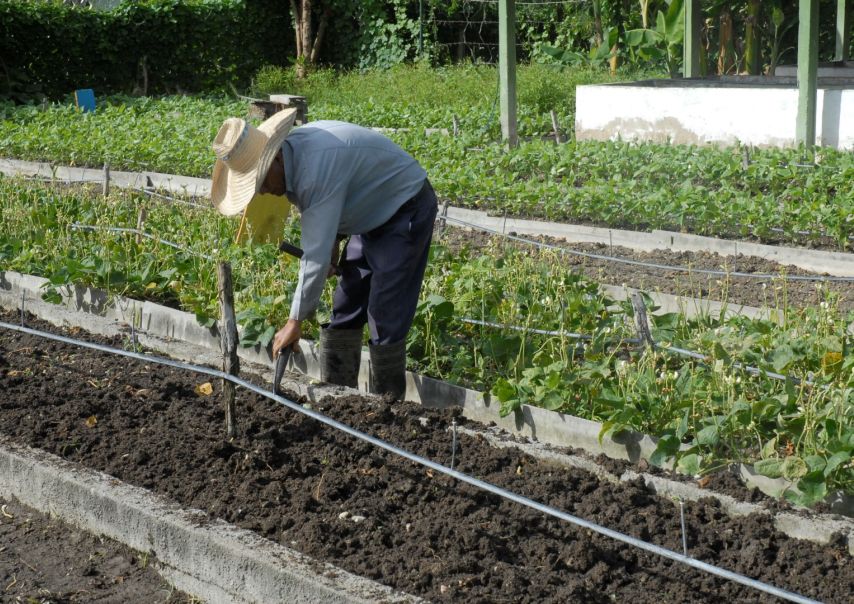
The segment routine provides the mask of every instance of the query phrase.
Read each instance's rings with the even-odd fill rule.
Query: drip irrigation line
[[[94,179],[81,178],[73,179],[43,176],[39,175],[30,175],[28,176],[22,176],[23,180],[30,181],[43,182],[58,183],[67,185],[85,183],[97,184],[101,181]]]
[[[469,324],[529,333],[534,333],[539,335],[556,336],[588,341],[593,339],[592,335],[571,332],[539,329],[507,324],[503,324],[469,318],[457,318],[460,322]],[[617,340],[606,340],[606,343],[615,343],[638,344],[642,341],[636,338],[625,338]]]
[[[133,352],[6,323],[0,321],[0,327],[14,331],[112,354],[116,354],[141,361],[159,364],[226,380],[276,402],[291,410],[311,418],[337,430],[403,458],[500,497],[640,549],[686,565],[721,578],[741,584],[792,602],[807,604],[820,604],[799,594],[745,576],[684,555],[567,513],[417,455],[383,440],[372,436],[311,409],[306,408],[289,399],[222,371],[160,357]]]
[[[591,340],[594,338],[590,335],[563,331],[547,330],[507,324],[503,324],[468,318],[458,318],[459,321],[463,323],[481,326],[538,334],[541,335],[566,337],[572,339],[587,340]]]
[[[114,227],[108,227],[96,225],[86,225],[78,223],[73,223],[69,226],[73,229],[92,231],[103,231],[137,235],[146,238],[175,249],[209,261],[214,261],[213,257],[201,253],[145,232],[134,228]]]
[[[460,322],[470,324],[500,329],[504,329],[550,336],[559,336],[588,341],[593,339],[592,335],[559,331],[546,330],[513,325],[508,325],[468,318],[457,318]],[[755,376],[766,377],[781,381],[791,381],[795,384],[802,384],[812,386],[816,386],[815,382],[809,379],[804,379],[765,370],[734,361],[731,366],[736,369],[740,369]],[[699,360],[708,365],[708,356],[697,352],[659,343],[653,343],[655,348],[663,352],[691,358]],[[606,340],[607,343],[617,343],[638,344],[642,341],[636,337],[617,340]]]
[[[64,179],[38,175],[24,176],[23,180],[39,182],[59,183],[67,185],[74,184],[97,184],[103,182],[103,177],[68,179]],[[210,209],[210,206],[205,204],[177,199],[155,191],[141,187],[128,187],[132,190],[138,191],[150,196],[155,196],[177,204],[181,204],[204,209]]]
[[[761,377],[763,376],[780,381],[790,381],[796,385],[803,384],[813,387],[817,384],[812,380],[799,378],[765,370],[735,361],[732,363],[732,367],[742,370],[752,375]],[[662,351],[692,358],[702,361],[704,364],[708,364],[708,356],[692,351],[676,347],[663,345],[659,343],[654,343],[655,348]]]
[[[134,187],[132,188],[149,196],[161,198],[177,204],[181,204],[202,209],[211,209],[210,205],[190,201],[180,200],[158,192],[144,188],[138,187]]]
[[[734,271],[730,272],[705,269],[696,269],[687,267],[644,262],[617,257],[583,252],[564,247],[540,242],[515,235],[505,233],[466,221],[448,216],[443,216],[442,219],[508,239],[544,249],[554,250],[566,254],[592,259],[656,269],[724,277],[735,277],[766,280],[802,281],[854,283],[854,277],[787,275],[778,275],[763,273],[746,273]]]

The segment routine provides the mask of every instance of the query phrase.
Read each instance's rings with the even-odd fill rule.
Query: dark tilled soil
[[[570,254],[564,254],[563,259],[564,264],[598,282],[613,285],[624,285],[652,292],[659,292],[753,306],[785,309],[789,307],[802,308],[828,300],[828,291],[838,298],[839,308],[845,312],[854,310],[854,282],[824,282],[817,288],[818,281],[785,281],[781,278],[767,279],[715,276],[691,272],[652,268]],[[569,243],[564,240],[547,237],[526,236],[526,238],[584,253],[660,265],[705,270],[782,276],[787,275],[816,276],[814,274],[795,267],[747,256],[727,257],[712,253],[673,252],[665,250],[643,252],[617,246],[612,247],[600,244]],[[500,253],[501,248],[515,248],[537,253],[533,246],[477,231],[449,227],[434,236],[434,240],[442,243],[454,250],[464,248],[485,250],[491,253]]]
[[[240,436],[232,442],[225,441],[218,383],[211,397],[196,392],[204,377],[0,330],[0,433],[156,491],[186,506],[199,509],[351,571],[435,601],[498,602],[753,602],[774,600],[746,587],[720,580],[479,491],[377,449],[243,390],[237,400]],[[457,459],[460,470],[581,517],[677,551],[682,549],[678,507],[639,484],[610,485],[581,470],[552,467],[512,450],[496,450],[475,439],[463,437]],[[728,519],[714,499],[685,504],[689,552],[694,557],[827,602],[848,602],[854,590],[854,567],[841,537],[829,547],[785,538],[762,516]],[[451,441],[446,429],[454,414],[356,397],[320,403],[322,412],[441,463],[449,463]]]
[[[4,602],[19,604],[63,604],[96,602],[101,604],[158,603],[177,604],[194,602],[187,594],[173,590],[154,570],[155,559],[135,552],[117,542],[81,531],[29,508],[16,501],[0,498],[0,598]]]

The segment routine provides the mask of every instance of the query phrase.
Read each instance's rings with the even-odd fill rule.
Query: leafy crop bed
[[[589,243],[569,243],[561,238],[525,236],[526,239],[570,250],[562,258],[563,264],[600,283],[626,286],[651,292],[657,292],[728,303],[736,310],[740,305],[781,309],[802,309],[832,300],[842,313],[854,312],[854,281],[819,281],[820,275],[792,266],[784,266],[772,261],[740,255],[736,258],[707,252],[638,251],[617,246]],[[529,254],[539,254],[532,244],[517,242],[470,229],[449,228],[433,239],[453,251],[478,250],[488,254],[504,249],[517,249]],[[670,270],[576,255],[574,251],[589,255],[610,256],[623,260],[673,267],[687,267],[690,271]],[[768,279],[736,277],[730,274],[736,272],[758,275],[770,275]],[[816,280],[786,280],[791,276],[812,276]],[[708,275],[697,271],[715,271],[723,274]]]
[[[249,393],[238,396],[239,437],[229,442],[224,439],[223,417],[216,398],[205,395],[198,376],[6,331],[0,333],[0,433],[105,472],[122,480],[157,491],[187,507],[195,507],[344,568],[434,601],[507,602],[662,602],[770,601],[749,589],[721,581],[558,522],[437,475],[333,431]],[[463,438],[456,458],[460,470],[596,522],[673,549],[681,548],[678,507],[638,484],[610,485],[584,472],[547,465],[512,450],[494,450],[477,439]],[[847,602],[854,589],[854,567],[842,541],[823,547],[782,537],[761,515],[729,520],[712,499],[685,505],[690,555],[827,602]],[[450,440],[447,428],[453,414],[358,397],[322,401],[321,411],[438,462],[449,463]],[[28,316],[29,326],[46,328]]]
[[[498,74],[488,69],[410,70],[339,77],[330,72],[317,73],[307,87],[311,119],[341,119],[365,125],[401,129],[391,136],[425,166],[440,196],[458,204],[503,213],[634,229],[665,228],[722,236],[829,245],[850,250],[854,233],[854,198],[848,185],[854,175],[854,160],[850,153],[824,149],[819,154],[806,156],[800,149],[725,149],[643,143],[571,141],[558,146],[540,137],[550,129],[549,110],[555,110],[568,131],[574,121],[574,85],[603,79],[587,73],[559,72],[539,66],[524,71],[525,86],[520,85],[520,136],[529,140],[510,152],[500,143],[495,94]],[[246,116],[249,104],[231,98],[201,97],[128,98],[105,99],[96,113],[82,116],[67,105],[23,106],[0,105],[0,157],[46,160],[64,164],[149,170],[208,177],[214,160],[210,143],[225,116]],[[424,128],[449,128],[454,115],[459,116],[461,134],[457,137],[424,135]]]
[[[735,461],[758,463],[762,472],[797,482],[800,492],[786,492],[793,502],[810,506],[835,488],[854,493],[854,358],[848,326],[854,319],[843,288],[800,289],[802,304],[789,304],[787,287],[775,281],[764,290],[768,297],[754,302],[785,313],[785,321],[668,314],[654,317],[651,335],[666,349],[646,350],[631,341],[636,336],[631,303],[613,301],[563,255],[476,241],[472,244],[445,239],[433,247],[420,305],[407,343],[411,370],[493,393],[505,415],[530,404],[603,422],[606,431],[637,430],[660,438],[654,463],[675,457],[680,470],[690,475],[708,473]],[[276,254],[275,245],[234,246],[234,224],[204,208],[162,203],[136,193],[119,193],[106,200],[88,192],[0,180],[4,216],[0,228],[1,268],[46,276],[50,281],[43,297],[57,301],[68,283],[89,285],[126,296],[147,299],[194,312],[201,324],[212,325],[217,315],[215,261],[229,259],[234,269],[235,299],[243,346],[268,345],[276,329],[287,317],[290,289],[282,285],[295,282],[296,263]],[[99,229],[134,228],[143,209],[147,217],[144,227],[151,239]],[[687,358],[666,350],[679,347],[697,353],[701,358]],[[285,228],[285,239],[299,240],[295,222]],[[495,323],[497,328],[466,323],[467,318]],[[566,332],[585,335],[585,341],[566,336]],[[320,307],[319,322],[328,314],[328,307]],[[545,335],[535,330],[552,330],[557,335]]]

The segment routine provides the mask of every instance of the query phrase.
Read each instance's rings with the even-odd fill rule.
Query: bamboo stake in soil
[[[102,196],[106,197],[109,195],[110,187],[110,169],[108,164],[104,164],[103,171]]]
[[[223,356],[223,371],[234,376],[238,376],[239,370],[239,361],[237,353],[237,347],[238,337],[235,317],[231,269],[230,263],[220,262],[217,270],[218,284],[218,299],[221,313],[220,330],[220,339]],[[226,428],[227,437],[232,438],[236,436],[235,400],[235,386],[233,382],[223,379],[223,392]]]
[[[631,300],[635,315],[635,319],[638,335],[641,341],[646,347],[653,348],[655,344],[650,332],[646,306],[640,293],[636,292],[632,294]]]
[[[562,142],[561,137],[560,130],[556,114],[553,109],[550,113],[553,129],[556,144],[560,144]]]
[[[147,212],[145,207],[140,207],[138,216],[137,225],[136,243],[137,245],[141,244],[142,240],[142,233],[147,216]]]

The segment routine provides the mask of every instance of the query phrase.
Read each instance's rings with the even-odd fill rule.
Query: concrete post
[[[515,12],[515,0],[499,0],[499,67],[500,89],[500,102],[502,137],[509,147],[514,147],[518,144],[517,127],[516,82]]]
[[[797,77],[799,91],[796,130],[796,141],[810,147],[815,146],[816,126],[818,47],[818,10],[819,0],[800,0],[799,11],[798,54]]]
[[[700,73],[700,34],[702,19],[701,14],[700,0],[686,0],[685,5],[685,27],[683,53],[683,77],[687,78],[698,77]]]
[[[837,61],[846,61],[849,59],[850,29],[850,21],[847,9],[847,0],[837,0],[835,59]]]

